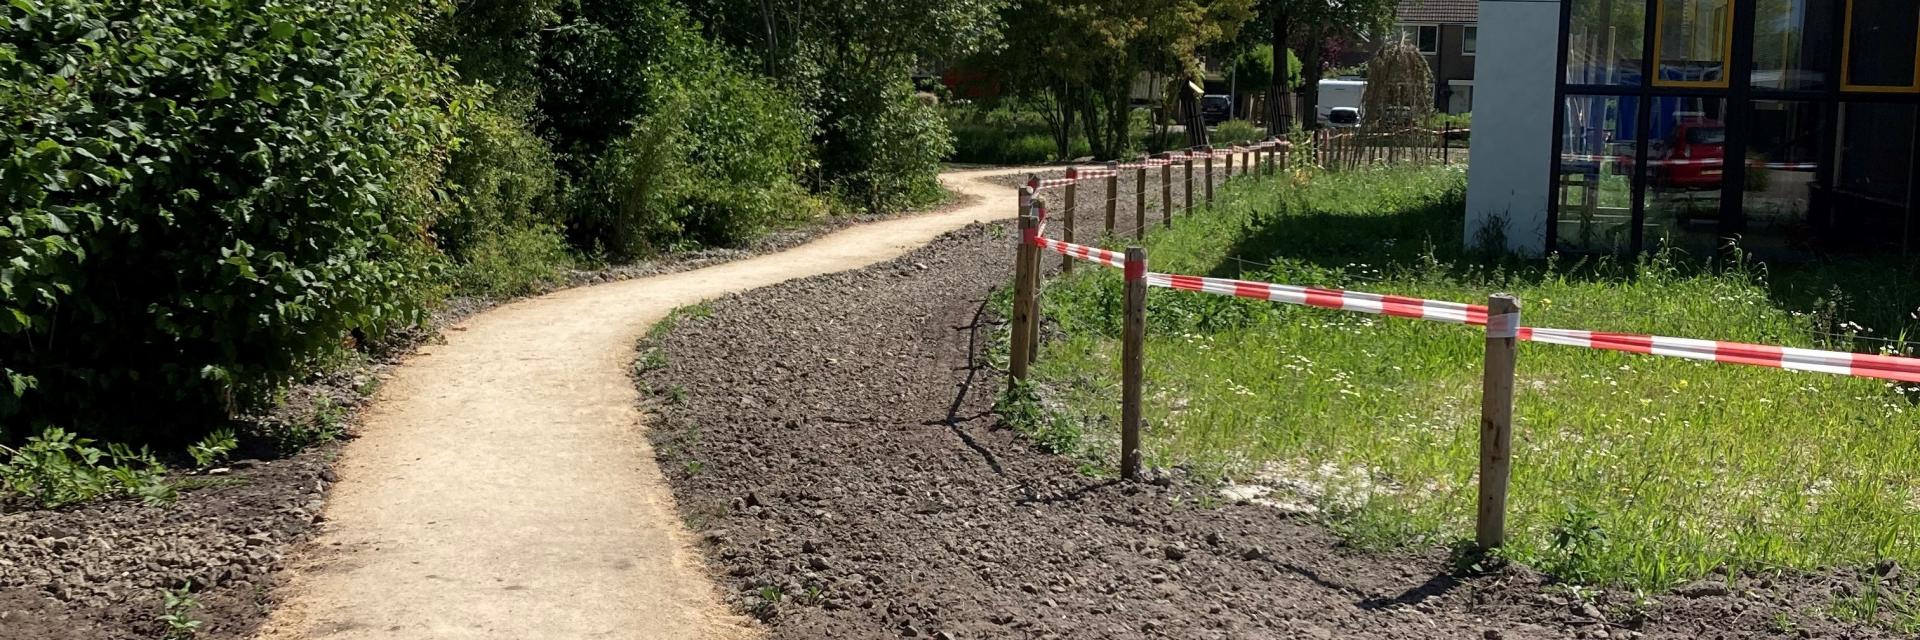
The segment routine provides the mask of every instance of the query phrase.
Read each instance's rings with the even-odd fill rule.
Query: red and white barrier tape
[[[1124,253],[1061,241],[1040,236],[1036,236],[1032,242],[1041,248],[1084,261],[1096,263],[1117,268],[1125,268],[1127,260]]]
[[[1920,359],[1845,352],[1825,351],[1718,341],[1574,330],[1538,328],[1520,328],[1518,338],[1523,341],[1737,364],[1920,383]]]
[[[1490,323],[1486,306],[1358,292],[1172,274],[1147,273],[1148,286],[1255,299],[1306,306],[1442,322],[1486,326],[1491,337],[1515,337],[1521,341],[1802,371],[1920,383],[1920,358],[1914,358],[1669,337],[1576,330],[1520,327],[1518,315],[1497,316]]]
[[[1156,273],[1147,273],[1146,278],[1149,286],[1271,301],[1290,304],[1460,324],[1483,325],[1487,324],[1487,307],[1396,296],[1227,279]]]

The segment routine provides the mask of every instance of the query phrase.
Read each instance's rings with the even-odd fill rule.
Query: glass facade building
[[[1913,251],[1920,242],[1915,215],[1916,107],[1920,105],[1920,3],[1913,0],[1562,0],[1551,181],[1545,233],[1549,249],[1577,253],[1636,253],[1668,245],[1691,251],[1711,251],[1736,238],[1743,248],[1763,255],[1820,249]]]

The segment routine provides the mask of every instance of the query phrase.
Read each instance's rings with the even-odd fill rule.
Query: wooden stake
[[[1075,243],[1075,221],[1078,168],[1069,168],[1066,172],[1066,177],[1069,181],[1064,194],[1064,227],[1062,231],[1062,239],[1069,243]],[[1062,254],[1062,273],[1071,273],[1074,266],[1074,259],[1070,256]]]
[[[1107,166],[1108,174],[1106,184],[1105,229],[1107,235],[1111,235],[1115,232],[1116,222],[1118,175],[1118,161],[1108,161]]]
[[[1191,153],[1188,152],[1183,163],[1184,177],[1184,181],[1185,187],[1183,192],[1184,208],[1186,211],[1191,212],[1194,206],[1194,165]]]
[[[1037,261],[1035,257],[1037,253],[1033,242],[1038,236],[1038,221],[1031,208],[1032,190],[1025,187],[1020,194],[1021,209],[1018,225],[1021,240],[1016,254],[1015,265],[1013,315],[1012,320],[1009,370],[1011,381],[1016,383],[1028,379],[1031,350],[1030,342],[1032,334],[1027,327],[1033,320],[1032,308],[1034,296],[1032,272]]]
[[[1142,164],[1136,171],[1136,224],[1135,233],[1137,238],[1144,238],[1147,224],[1146,208],[1146,200],[1149,189],[1147,168]]]
[[[1212,205],[1214,201],[1214,164],[1213,151],[1212,147],[1203,147],[1201,152],[1205,154],[1204,163],[1205,197],[1205,201],[1208,205]]]
[[[1233,151],[1231,146],[1228,146],[1228,152],[1224,157],[1223,181],[1230,181],[1234,174],[1235,160],[1236,153]]]
[[[1489,297],[1481,422],[1479,492],[1476,541],[1483,551],[1504,545],[1507,497],[1510,473],[1513,405],[1520,305],[1516,297],[1506,294],[1495,294]]]
[[[1440,140],[1441,148],[1441,156],[1443,165],[1450,165],[1450,138],[1451,126],[1449,122],[1448,124],[1444,125]]]
[[[1161,165],[1161,185],[1163,224],[1168,227],[1172,227],[1172,202],[1171,187],[1172,183],[1171,174],[1171,153],[1162,155],[1170,161],[1166,164]]]
[[[1122,379],[1123,385],[1121,439],[1121,477],[1127,480],[1137,480],[1141,464],[1140,443],[1144,370],[1144,349],[1147,284],[1145,278],[1147,270],[1147,255],[1144,247],[1128,247],[1125,274]]]
[[[1042,323],[1042,316],[1040,306],[1041,285],[1044,274],[1041,262],[1044,252],[1035,241],[1030,251],[1028,271],[1030,281],[1029,318],[1026,326],[1029,363],[1036,361],[1038,356],[1040,327]],[[1037,236],[1040,226],[1048,219],[1049,211],[1043,199],[1037,196],[1033,200],[1034,217],[1037,223],[1035,231]]]

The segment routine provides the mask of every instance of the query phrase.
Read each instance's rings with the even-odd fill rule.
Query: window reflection
[[[1843,0],[1758,0],[1754,24],[1753,51],[1751,78],[1754,88],[1781,90],[1811,90],[1827,87],[1826,75],[1822,70],[1830,64],[1831,53],[1837,45],[1839,31],[1836,27],[1836,9]]]
[[[1742,243],[1746,249],[1759,252],[1787,248],[1789,243],[1804,239],[1817,189],[1824,122],[1820,106],[1814,103],[1789,101],[1757,101],[1752,104],[1742,208],[1744,213]]]
[[[1901,237],[1907,232],[1908,203],[1911,199],[1912,154],[1915,131],[1915,106],[1903,104],[1854,102],[1840,104],[1837,126],[1838,147],[1836,155],[1832,199],[1825,225],[1835,238],[1848,238],[1871,247],[1897,246]]]
[[[1648,229],[1645,239],[1647,247],[1667,245],[1691,251],[1712,251],[1718,243],[1721,209],[1720,204],[1726,166],[1725,154],[1727,131],[1725,124],[1726,102],[1724,98],[1660,97],[1653,100],[1648,139],[1648,185],[1645,206]]]
[[[1862,91],[1911,91],[1916,85],[1916,41],[1920,39],[1920,4],[1910,0],[1849,0],[1845,62],[1846,89]]]
[[[1659,8],[1657,45],[1659,68],[1655,84],[1663,86],[1700,86],[1725,87],[1727,82],[1724,70],[1730,51],[1732,36],[1732,8],[1729,0],[1655,0]]]
[[[1624,86],[1640,84],[1647,0],[1570,0],[1571,13],[1567,41],[1568,48],[1566,78],[1567,84],[1611,85]]]
[[[1635,98],[1611,96],[1568,96],[1564,103],[1564,125],[1556,186],[1559,213],[1557,235],[1559,250],[1574,252],[1625,252],[1631,250],[1632,200],[1633,123]]]

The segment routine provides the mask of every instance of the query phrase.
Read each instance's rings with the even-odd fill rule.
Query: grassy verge
[[[1876,381],[1527,344],[1520,353],[1509,556],[1572,581],[1663,589],[1721,568],[1756,570],[1857,566],[1885,559],[1920,564],[1920,391]],[[1367,545],[1438,544],[1471,534],[1474,505],[1481,335],[1467,328],[1154,289],[1150,295],[1145,450],[1149,463],[1250,483],[1272,503],[1319,514],[1355,541]],[[1478,256],[1460,249],[1464,173],[1456,168],[1400,168],[1282,180],[1240,181],[1226,189],[1220,204],[1147,242],[1154,271],[1212,275],[1474,302],[1497,290],[1521,296],[1528,324],[1825,348],[1908,347],[1865,337],[1915,335],[1920,286],[1913,261],[1856,259],[1773,265],[1705,261],[1672,252],[1642,260],[1530,261]],[[1047,287],[1042,314],[1066,336],[1047,343],[1034,373],[1049,403],[1087,425],[1082,445],[1098,452],[1117,446],[1120,282],[1114,271],[1086,269]]]

